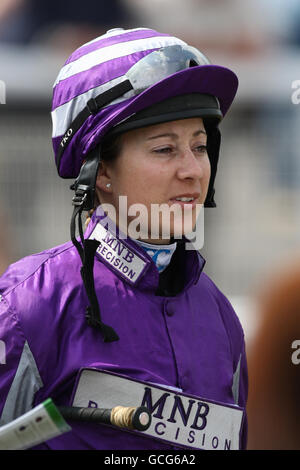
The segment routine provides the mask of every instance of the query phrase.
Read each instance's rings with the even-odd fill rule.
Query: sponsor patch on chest
[[[116,272],[132,284],[135,284],[147,266],[146,262],[129,248],[126,244],[112,234],[99,223],[98,223],[89,238],[94,239],[100,242],[96,252],[101,257],[105,264],[107,264]]]
[[[168,388],[149,383],[138,381],[106,371],[94,369],[84,369],[80,371],[72,406],[85,407],[112,408],[117,405],[128,406],[146,406],[150,411],[152,418],[151,426],[147,430],[143,431],[143,435],[171,443],[179,447],[212,450],[239,450],[241,428],[244,414],[244,410],[240,407],[220,403],[190,395],[176,392]]]

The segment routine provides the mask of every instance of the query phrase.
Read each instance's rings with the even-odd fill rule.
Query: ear
[[[111,179],[109,173],[108,167],[106,163],[102,161],[100,161],[96,181],[96,187],[98,190],[103,191],[107,193],[111,193],[112,192],[111,185]]]

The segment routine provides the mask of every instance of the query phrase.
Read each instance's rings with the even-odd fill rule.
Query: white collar
[[[161,245],[153,244],[145,242],[138,240],[134,241],[143,248],[152,259],[160,273],[166,269],[169,264],[177,246],[177,242],[169,244]]]

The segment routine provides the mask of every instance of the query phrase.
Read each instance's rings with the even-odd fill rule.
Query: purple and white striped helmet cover
[[[184,41],[166,34],[162,34],[150,29],[141,28],[130,30],[113,30],[80,47],[69,58],[59,73],[54,85],[52,111],[53,132],[52,137],[54,152],[56,156],[63,136],[73,120],[86,105],[87,101],[123,81],[126,73],[134,64],[148,54],[163,47],[174,45],[187,45]],[[129,98],[125,95],[104,107],[96,115],[90,115],[81,127],[74,135],[63,154],[58,171],[60,176],[64,178],[76,178],[85,157],[100,141],[103,136],[114,126],[138,111],[158,102],[173,96],[194,92],[211,94],[218,98],[223,116],[225,115],[233,100],[238,86],[237,76],[227,68],[214,65],[202,65],[183,70],[174,74],[155,84],[136,96]]]

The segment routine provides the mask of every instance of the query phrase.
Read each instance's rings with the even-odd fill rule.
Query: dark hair
[[[122,134],[117,135],[105,137],[101,145],[99,143],[100,161],[105,162],[113,162],[117,159],[121,152],[122,148]],[[86,218],[85,226],[86,228],[94,211],[97,206],[100,202],[95,194],[94,204],[94,208],[88,211]]]
[[[106,137],[100,145],[100,161],[108,162],[112,162],[115,161],[120,154],[122,149],[122,134],[118,134],[120,135]]]

